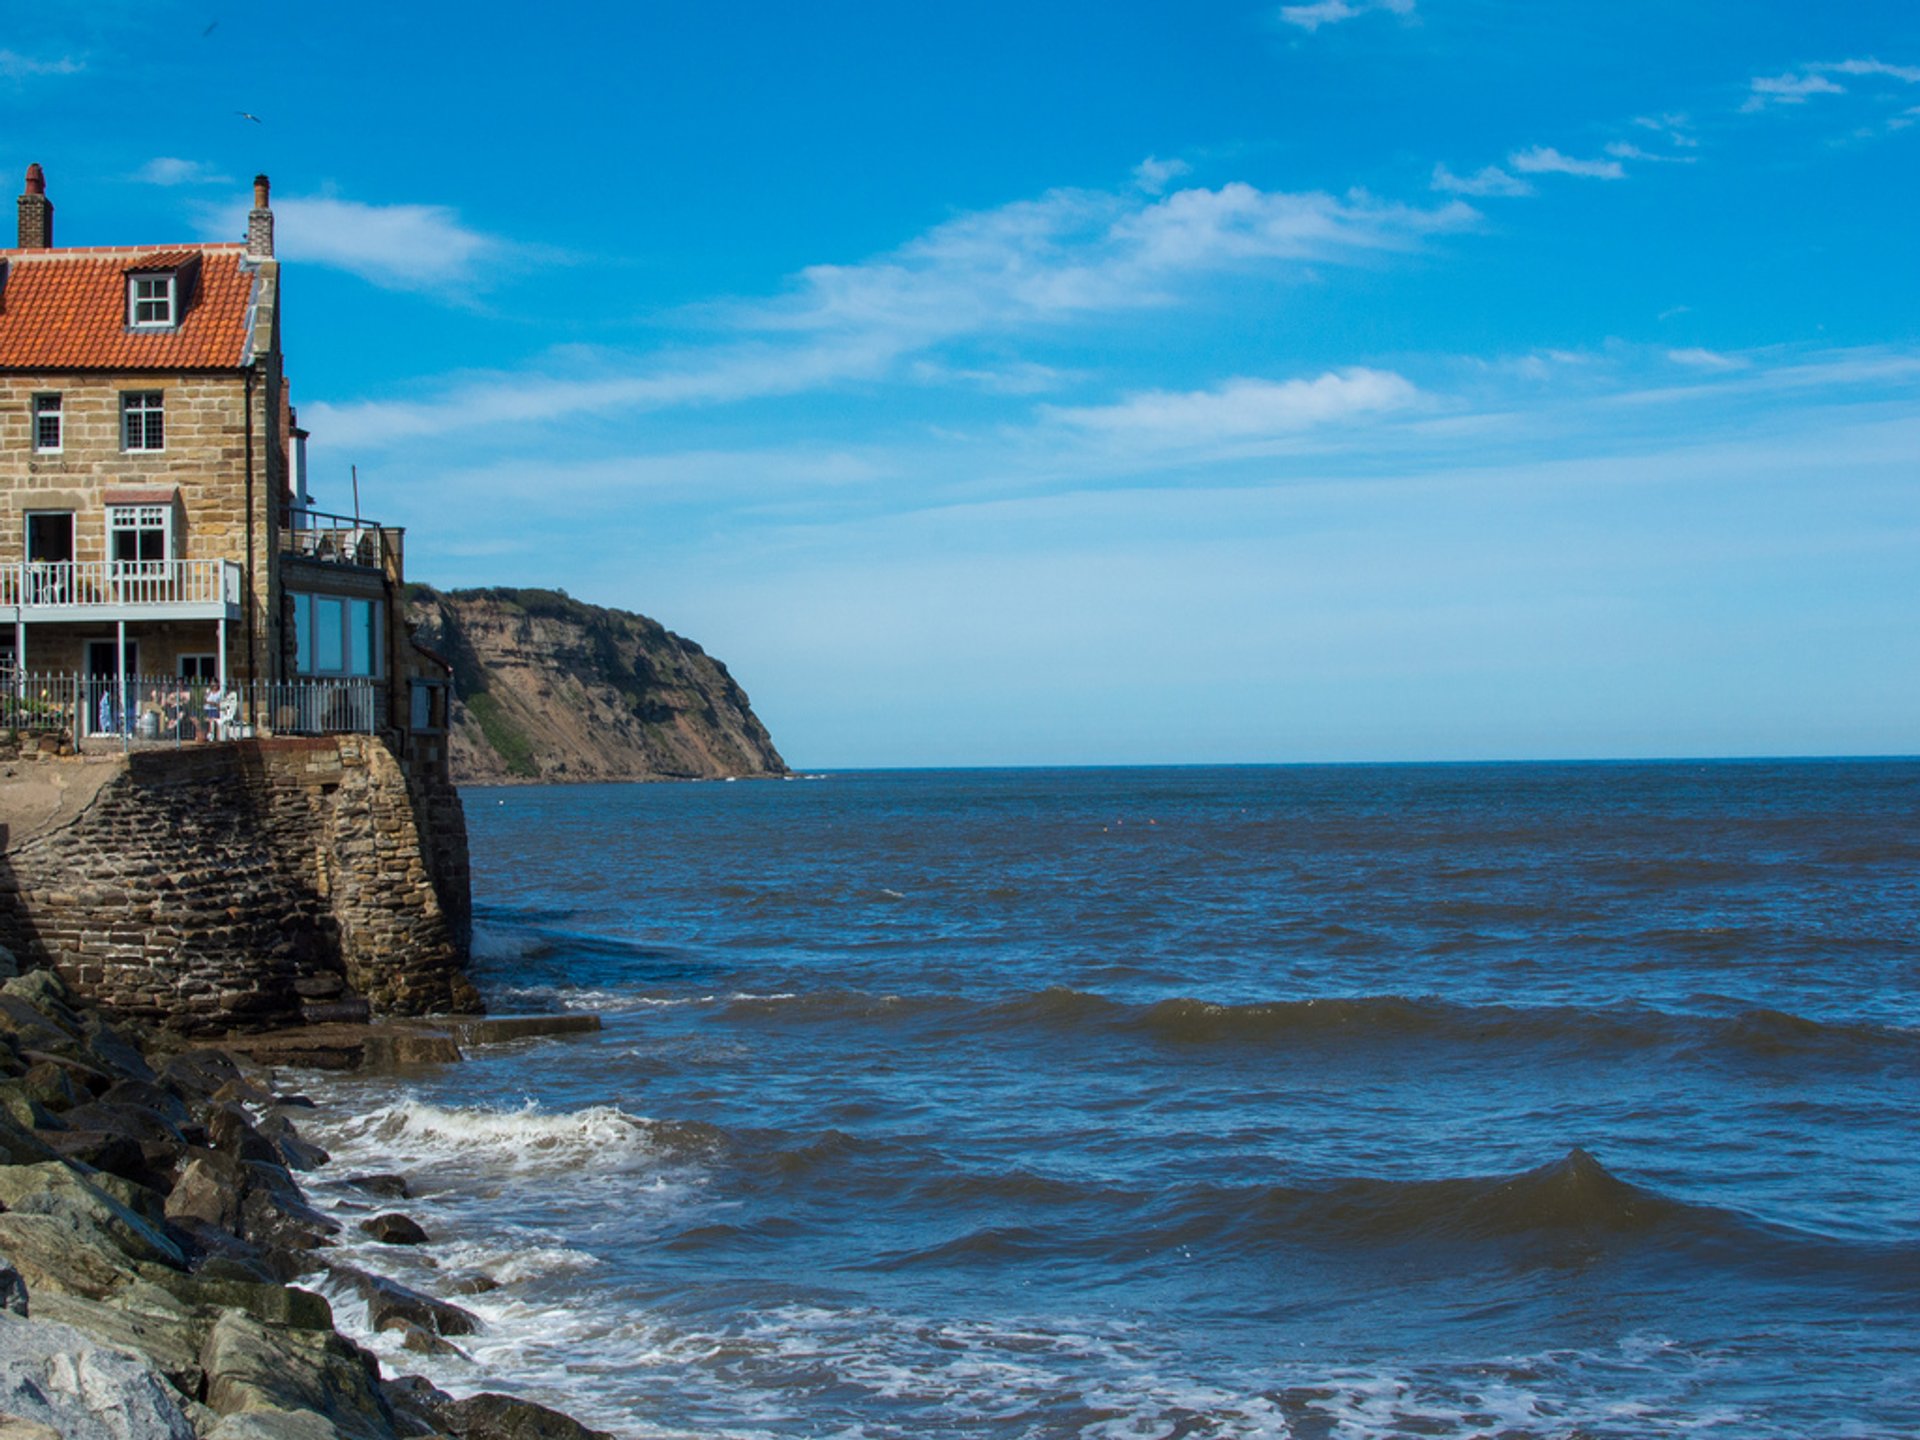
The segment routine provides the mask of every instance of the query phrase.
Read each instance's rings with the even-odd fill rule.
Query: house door
[[[41,511],[26,513],[27,604],[69,604],[74,593],[75,523],[71,511]]]
[[[125,656],[126,693],[119,693],[114,640],[89,640],[86,647],[86,725],[89,734],[117,734],[137,709],[138,640],[126,640]]]

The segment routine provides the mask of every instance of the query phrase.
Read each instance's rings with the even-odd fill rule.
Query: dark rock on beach
[[[376,1358],[337,1332],[329,1300],[301,1282],[328,1272],[366,1302],[371,1323],[418,1353],[458,1356],[451,1338],[477,1332],[473,1313],[375,1274],[327,1260],[340,1225],[310,1205],[294,1175],[329,1163],[324,1150],[301,1137],[283,1111],[290,1104],[220,1051],[196,1049],[149,1056],[134,1035],[89,1014],[49,972],[34,972],[0,984],[0,1440],[394,1440],[423,1434],[501,1440],[590,1440],[597,1434],[544,1407],[496,1395],[456,1401],[427,1385],[383,1379]],[[366,1225],[388,1243],[427,1244],[425,1232],[404,1215],[386,1213]],[[401,1177],[358,1177],[367,1193],[404,1199],[408,1189]]]
[[[360,1222],[359,1228],[381,1243],[396,1245],[418,1245],[428,1243],[429,1237],[422,1227],[405,1215],[390,1213],[376,1216]]]

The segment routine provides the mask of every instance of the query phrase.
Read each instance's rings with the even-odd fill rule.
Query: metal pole
[[[113,713],[122,737],[123,752],[130,748],[130,738],[127,713],[126,654],[126,622],[120,619],[116,624],[116,675],[117,693],[114,700]]]

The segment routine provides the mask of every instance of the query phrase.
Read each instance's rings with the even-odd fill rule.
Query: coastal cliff
[[[409,615],[417,640],[453,665],[456,696],[451,723],[452,771],[457,783],[625,781],[779,775],[787,768],[744,692],[721,661],[647,617],[584,603],[559,591],[503,588],[449,591],[409,586]]]

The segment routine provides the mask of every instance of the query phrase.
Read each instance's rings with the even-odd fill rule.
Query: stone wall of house
[[[428,779],[411,783],[384,742],[372,736],[264,740],[136,751],[73,820],[9,848],[0,862],[0,939],[30,965],[51,967],[84,998],[119,1016],[163,1022],[193,1034],[261,1028],[375,1012],[406,1014],[477,1010],[479,999],[464,974],[469,923],[464,828],[457,793]]]
[[[226,559],[246,566],[255,590],[245,598],[251,617],[255,671],[271,674],[269,618],[277,612],[278,594],[266,592],[279,539],[277,519],[286,476],[278,423],[281,380],[277,357],[270,357],[250,381],[241,371],[210,374],[147,372],[107,373],[56,372],[0,374],[0,564],[24,559],[25,513],[36,509],[75,512],[75,560],[95,563],[108,558],[104,493],[111,489],[175,488],[175,555],[185,559]],[[130,391],[159,391],[163,396],[165,448],[149,452],[122,449],[121,396]],[[59,452],[37,452],[32,445],[32,401],[39,393],[62,396],[63,444]],[[45,626],[29,631],[29,662],[37,669],[52,658],[41,646],[56,643],[63,626]],[[235,625],[229,654],[236,672],[243,669],[248,626]],[[250,416],[255,483],[252,489],[252,548],[249,554],[247,464]],[[209,621],[199,649],[214,649]],[[112,635],[110,623],[90,638]]]

